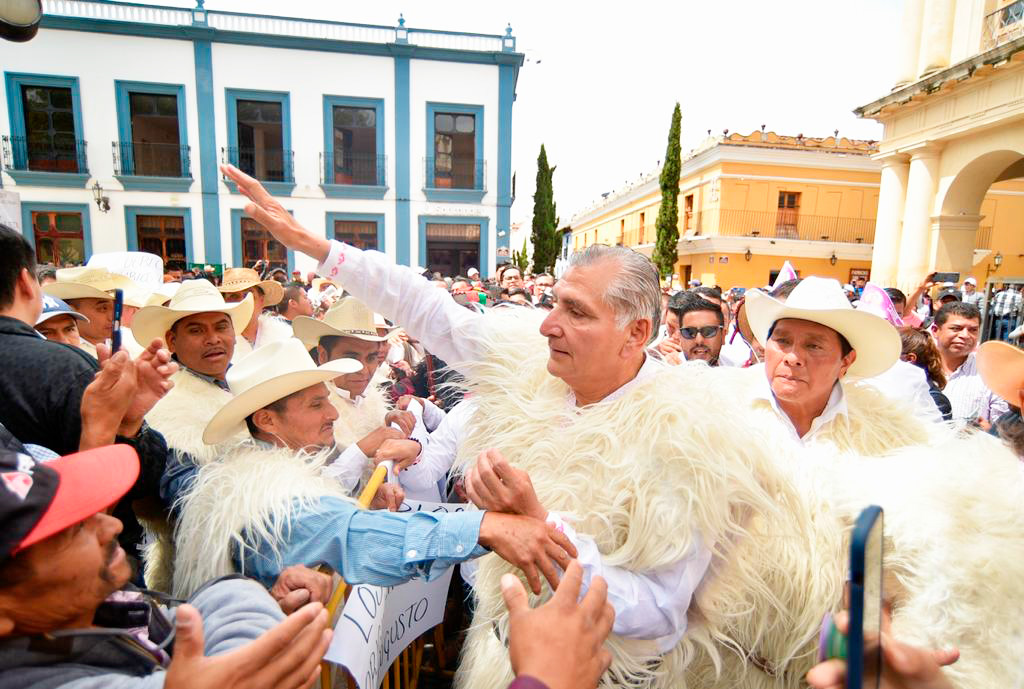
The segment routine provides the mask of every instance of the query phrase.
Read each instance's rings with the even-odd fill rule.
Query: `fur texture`
[[[181,503],[181,517],[175,530],[176,549],[174,595],[185,599],[207,581],[236,571],[234,561],[245,561],[237,555],[253,548],[255,543],[266,542],[277,548],[287,536],[291,518],[300,511],[314,507],[321,497],[330,496],[349,499],[336,481],[322,477],[320,472],[330,451],[311,454],[280,448],[265,448],[250,440],[239,443],[219,461],[203,467]]]
[[[384,424],[384,418],[391,408],[380,389],[375,383],[376,376],[367,387],[364,393],[364,398],[357,407],[347,398],[341,396],[332,386],[330,398],[339,413],[339,418],[335,421],[334,432],[336,442],[340,448],[345,448],[362,439],[371,432]]]

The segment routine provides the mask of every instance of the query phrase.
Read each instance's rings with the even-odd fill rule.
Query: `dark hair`
[[[254,414],[264,409],[279,413],[283,412],[289,399],[299,393],[292,393],[292,394],[266,405],[256,412],[254,412],[245,418],[245,422],[250,434],[255,438],[260,431],[253,421]]]
[[[514,288],[508,291],[508,296],[511,297],[516,295],[520,295],[525,296],[529,301],[530,297],[528,292],[523,288]]]
[[[289,302],[294,301],[298,302],[300,294],[303,290],[301,285],[294,283],[290,283],[283,287],[283,296],[281,300],[276,306],[276,308],[279,314],[284,314],[287,310]]]
[[[703,298],[695,290],[680,292],[669,298],[668,310],[675,314],[678,319],[681,327],[685,314],[698,311],[706,311],[716,313],[719,325],[724,327],[724,316],[720,306]]]
[[[925,370],[931,380],[941,391],[946,385],[946,380],[939,352],[931,335],[914,328],[907,327],[899,329],[902,342],[902,355],[915,354],[915,365]]]
[[[35,272],[37,280],[41,283],[44,279],[49,278],[56,279],[56,275],[57,269],[55,265],[47,263],[49,264],[41,264],[37,266]]]
[[[5,309],[13,305],[15,296],[16,285],[22,270],[27,270],[30,275],[35,275],[36,265],[35,252],[22,234],[4,224],[0,223],[0,309]]]
[[[844,335],[838,331],[832,329],[838,337],[841,350],[841,356],[844,357],[854,350],[852,346]],[[777,321],[771,325],[767,334],[767,338],[770,339],[773,333],[778,321]]]
[[[1024,458],[1024,420],[1021,419],[1020,410],[1016,407],[1010,404],[1010,409],[1017,413],[1014,415],[1008,415],[1001,417],[994,424],[999,437],[1005,441],[1019,458]]]
[[[797,285],[799,285],[802,280],[803,279],[798,278],[786,281],[774,288],[771,292],[771,296],[775,298],[788,298]]]
[[[706,297],[710,297],[714,299],[721,300],[722,298],[722,294],[720,288],[716,287],[698,286],[690,290],[692,293]]]
[[[906,304],[907,300],[906,294],[896,288],[890,287],[883,289],[893,303],[901,303]]]
[[[966,319],[981,321],[981,315],[980,310],[974,305],[956,300],[948,303],[942,306],[936,314],[934,320],[934,324],[939,327],[943,326],[948,320],[950,316],[959,316]]]
[[[324,335],[319,339],[318,344],[324,348],[328,355],[331,355],[337,345],[343,340],[356,339],[359,338],[352,338],[340,335]],[[315,362],[321,365],[327,362],[321,362]]]

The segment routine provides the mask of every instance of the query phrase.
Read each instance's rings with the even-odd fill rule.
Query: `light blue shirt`
[[[311,567],[325,564],[335,570],[350,584],[396,585],[417,577],[430,581],[440,576],[450,566],[484,554],[488,551],[477,543],[484,511],[435,514],[426,512],[400,513],[362,510],[353,504],[334,497],[322,497],[317,511],[304,511],[294,516],[275,555],[271,544],[261,540],[245,550],[243,567],[239,567],[236,554],[236,566],[242,573],[257,579],[269,588],[273,585],[282,570],[290,565],[301,564]]]

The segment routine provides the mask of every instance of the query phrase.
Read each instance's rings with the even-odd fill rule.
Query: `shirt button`
[[[417,555],[417,551],[414,549],[412,549],[407,552],[407,557],[410,558],[415,558]]]
[[[462,553],[464,550],[464,548],[461,544],[456,546],[455,551],[458,553]]]

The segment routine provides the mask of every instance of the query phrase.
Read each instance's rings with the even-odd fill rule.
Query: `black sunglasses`
[[[715,337],[723,328],[723,326],[706,326],[702,327],[688,327],[680,328],[679,332],[682,337],[688,340],[695,339],[698,333],[698,331],[703,338],[708,339]]]

